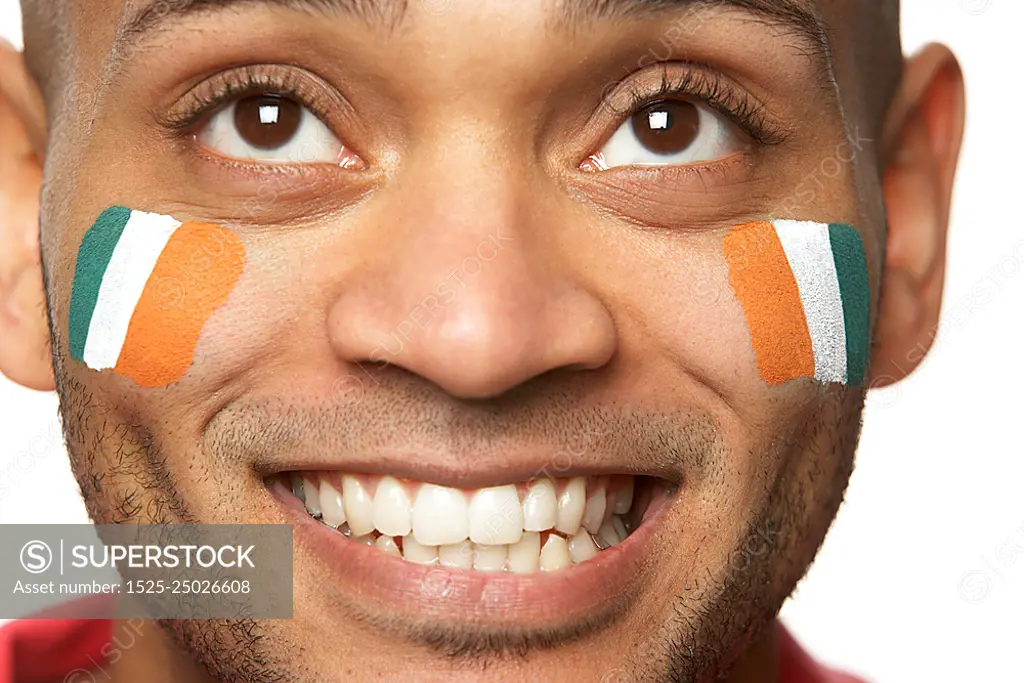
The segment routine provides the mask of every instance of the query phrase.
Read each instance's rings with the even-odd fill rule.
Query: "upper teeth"
[[[632,476],[577,477],[566,480],[539,479],[522,484],[507,484],[469,492],[428,483],[404,482],[390,476],[374,477],[322,472],[293,475],[293,492],[304,501],[307,512],[361,542],[373,544],[388,554],[399,555],[412,562],[482,570],[549,571],[587,560],[604,548],[618,544],[629,532],[622,516],[632,508],[634,481]],[[538,532],[551,532],[544,542]]]

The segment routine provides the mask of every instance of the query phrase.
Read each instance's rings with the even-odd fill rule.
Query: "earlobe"
[[[8,46],[0,44],[0,372],[17,382],[33,389],[50,390],[54,388],[38,232],[39,201],[42,173],[40,159],[42,138],[45,134],[45,118],[38,89],[28,73],[20,54]]]
[[[965,110],[963,78],[955,57],[945,46],[931,45],[906,62],[903,81],[887,117],[883,186],[888,226],[885,263],[870,374],[870,387],[886,386],[903,378],[918,366],[934,342],[938,326],[945,270],[945,249],[953,181],[963,133]]]

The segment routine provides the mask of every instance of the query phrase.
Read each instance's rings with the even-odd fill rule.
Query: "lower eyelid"
[[[610,168],[604,171],[581,171],[581,176],[595,178],[599,184],[620,189],[633,186],[642,187],[647,191],[674,190],[690,184],[697,183],[703,188],[711,184],[719,185],[723,182],[733,182],[749,168],[754,161],[750,149],[743,149],[715,161],[657,166],[653,165],[627,165]]]

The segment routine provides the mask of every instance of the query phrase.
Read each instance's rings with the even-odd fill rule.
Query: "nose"
[[[605,365],[616,352],[616,332],[610,313],[574,263],[572,242],[558,231],[566,209],[526,177],[498,167],[478,164],[467,174],[468,160],[457,160],[449,149],[444,162],[405,177],[375,196],[367,218],[376,235],[362,243],[364,265],[346,277],[327,317],[333,353],[348,363],[398,366],[432,383],[455,397],[479,399],[497,396],[537,376],[558,369],[588,371]]]

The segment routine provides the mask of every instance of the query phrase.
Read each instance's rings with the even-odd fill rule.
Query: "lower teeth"
[[[369,546],[375,546],[386,553],[418,564],[456,568],[475,568],[490,571],[526,572],[531,571],[552,571],[585,561],[621,542],[619,534],[623,532],[628,536],[631,532],[624,519],[616,515],[596,535],[581,529],[576,536],[568,537],[558,531],[525,533],[520,543],[528,543],[535,536],[539,552],[535,562],[530,559],[520,560],[511,558],[518,544],[491,546],[466,541],[452,546],[424,546],[415,542],[411,536],[395,537],[384,535],[375,530],[363,536],[355,536],[346,522],[336,527],[321,523],[354,542]],[[410,544],[416,548],[409,558],[405,550]],[[544,549],[552,539],[556,539],[546,553]],[[498,562],[499,555],[505,557]]]

